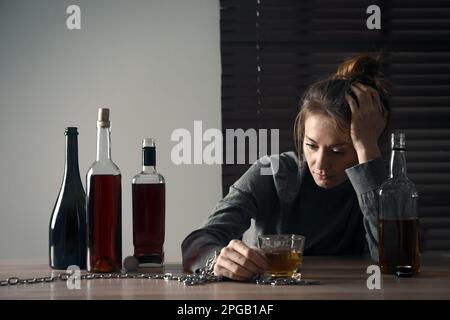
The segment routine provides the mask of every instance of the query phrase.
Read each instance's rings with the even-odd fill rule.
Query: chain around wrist
[[[205,274],[212,276],[214,275],[214,267],[217,261],[220,251],[219,250],[215,250],[212,256],[207,259],[204,270]]]

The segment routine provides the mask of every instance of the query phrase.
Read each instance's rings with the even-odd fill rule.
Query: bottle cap
[[[66,137],[68,135],[78,135],[77,127],[66,127],[65,132]]]
[[[97,127],[102,128],[106,128],[110,127],[110,120],[109,122],[110,110],[107,108],[99,108],[98,110],[98,114]]]
[[[148,147],[153,147],[157,146],[155,144],[155,140],[152,138],[144,138],[142,144],[142,146],[143,148]]]
[[[406,144],[405,133],[403,132],[393,132],[391,136],[391,145],[392,149],[397,150],[405,150],[406,148]]]

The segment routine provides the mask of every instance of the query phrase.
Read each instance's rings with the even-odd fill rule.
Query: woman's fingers
[[[366,110],[371,101],[370,102],[371,98],[370,95],[366,87],[356,82],[354,82],[350,87],[351,89],[355,94],[358,100],[357,103],[359,107],[360,110]]]
[[[225,253],[224,257],[225,257],[229,260],[235,263],[240,267],[247,271],[252,275],[257,273],[261,271],[261,270],[254,262],[250,260],[239,252],[235,250],[236,249],[229,247],[225,247],[227,248],[224,248]]]
[[[379,93],[374,89],[373,88],[372,94],[376,102],[376,104],[383,115],[387,115],[387,113],[382,102],[381,101]]]
[[[347,93],[346,92],[345,96],[350,108],[353,115],[355,115],[357,113],[358,109],[358,107],[355,100]]]
[[[373,100],[373,106],[378,110],[382,112],[384,112],[384,108],[382,103],[381,102],[379,92],[372,87],[370,86],[366,86],[367,89],[369,93],[370,93]]]
[[[237,262],[230,258],[230,255],[221,254],[218,258],[216,263],[214,267],[214,274],[219,275],[235,280],[243,280],[251,278],[255,273],[251,272],[245,268]]]
[[[366,97],[368,104],[367,102],[367,107],[375,109],[380,111],[383,113],[385,112],[384,107],[380,99],[380,96],[377,90],[370,86],[361,84],[361,83],[356,82],[353,84],[357,89],[355,90],[360,90]]]
[[[257,274],[263,273],[267,267],[265,257],[261,250],[257,248],[251,248],[246,245],[240,240],[232,240],[229,244],[221,250],[214,268],[214,273],[234,280],[245,280],[250,278]]]
[[[257,251],[260,249],[255,248],[251,248],[244,244],[242,241],[238,240],[232,240],[228,246],[236,250],[243,258],[244,256],[244,260],[249,262],[256,267],[257,271],[259,268],[259,271],[263,269],[267,268],[267,265],[264,253],[261,251]]]
[[[372,97],[372,101],[371,106],[374,112],[374,116],[379,119],[380,128],[379,129],[379,135],[383,131],[386,125],[387,119],[388,114],[383,105],[380,98],[379,92],[373,88],[369,86],[366,86],[368,91]]]
[[[250,247],[255,253],[259,255],[260,259],[263,259],[261,260],[260,260],[265,267],[267,267],[267,261],[264,251],[262,249],[255,247],[251,246],[253,247]]]

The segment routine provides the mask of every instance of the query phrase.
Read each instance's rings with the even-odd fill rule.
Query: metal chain
[[[209,282],[217,282],[223,280],[219,277],[202,272],[198,274],[182,275],[175,275],[171,273],[160,274],[142,273],[107,273],[103,274],[99,273],[92,273],[82,274],[80,277],[81,280],[106,279],[159,279],[168,281],[173,280],[181,282],[185,285],[189,286],[203,284]],[[70,273],[62,273],[55,276],[39,277],[24,279],[17,277],[11,277],[4,280],[0,280],[0,286],[8,286],[24,284],[47,283],[58,281],[67,281],[71,275]]]
[[[292,278],[284,277],[269,277],[265,278],[263,277],[259,277],[254,281],[258,284],[267,285],[277,286],[278,285],[317,285],[322,283],[318,280],[304,280]]]
[[[135,273],[137,274],[119,273],[112,273],[100,274],[88,273],[80,276],[80,280],[109,279],[160,279],[168,281],[171,280],[175,280],[183,283],[188,286],[203,284],[207,282],[215,282],[220,281],[220,277],[210,276],[199,274],[177,276],[171,273],[159,274]],[[55,282],[59,280],[62,281],[67,281],[72,274],[62,273],[56,276],[30,278],[28,279],[23,279],[16,277],[11,277],[4,280],[0,280],[0,286],[10,286],[24,284],[47,283]]]
[[[220,252],[216,250],[212,256],[207,261],[205,267],[202,268],[196,273],[184,275],[175,275],[171,273],[160,274],[146,273],[128,273],[124,272],[118,273],[85,273],[80,276],[80,280],[107,279],[116,278],[123,279],[162,279],[168,281],[172,280],[180,282],[187,286],[199,285],[209,283],[218,282],[223,280],[223,278],[219,276],[215,276],[213,269]],[[4,280],[0,280],[0,286],[10,286],[22,284],[45,283],[53,282],[58,280],[67,281],[71,275],[71,273],[62,273],[54,277],[45,277],[25,279],[21,279],[17,277],[11,277]],[[283,285],[308,285],[319,284],[319,281],[310,281],[287,278],[274,278],[261,276],[257,276],[249,281],[258,284]]]
[[[220,253],[217,249],[212,256],[207,261],[205,266],[196,273],[184,275],[175,275],[171,273],[158,274],[150,273],[126,273],[126,271],[118,273],[85,273],[79,276],[81,280],[106,279],[158,279],[168,281],[172,280],[180,282],[187,286],[191,286],[223,281],[223,277],[214,275],[214,266]],[[314,285],[322,283],[317,280],[302,280],[297,278],[281,277],[268,277],[263,275],[259,275],[246,282],[264,285]],[[48,283],[58,281],[66,281],[71,277],[72,273],[61,273],[56,276],[39,277],[26,279],[22,279],[17,277],[11,277],[4,280],[0,280],[0,286],[11,286],[23,284]]]
[[[82,280],[107,279],[157,279],[169,281],[174,280],[182,283],[187,286],[200,285],[202,284],[223,281],[222,277],[211,275],[202,270],[201,273],[185,275],[175,275],[171,273],[160,274],[140,273],[108,273],[104,274],[96,273],[81,274],[80,278]],[[11,286],[23,284],[48,283],[59,281],[67,281],[71,275],[70,273],[61,273],[56,276],[38,277],[34,278],[22,279],[18,277],[11,277],[4,280],[0,280],[0,286]],[[315,285],[320,284],[320,281],[314,280],[303,280],[287,278],[269,278],[257,277],[252,280],[253,283],[265,285]]]

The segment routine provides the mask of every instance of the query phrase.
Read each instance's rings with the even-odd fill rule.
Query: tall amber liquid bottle
[[[165,180],[163,176],[156,171],[156,148],[154,138],[143,139],[142,154],[142,171],[132,179],[133,230],[133,235],[134,255],[141,266],[155,266],[163,264],[164,260],[165,218]]]
[[[408,276],[419,273],[420,267],[419,239],[420,229],[417,204],[418,198],[418,192],[413,182],[408,179],[406,161],[406,141],[404,133],[399,132],[392,135],[392,147],[390,165],[390,177],[384,182],[380,188],[379,208],[380,210],[379,223],[379,262],[382,273],[391,274],[396,274],[400,276]]]
[[[100,108],[98,113],[97,130],[97,151],[96,160],[89,169],[87,175],[87,203],[88,247],[87,270],[90,272],[117,272],[121,270],[122,260],[122,232],[121,209],[121,173],[118,167],[111,159],[109,109]]]

